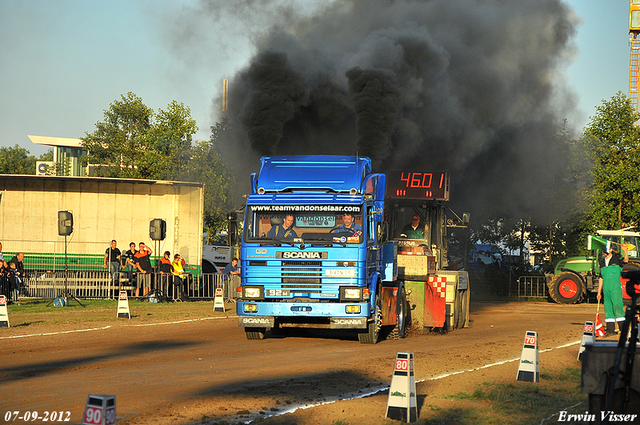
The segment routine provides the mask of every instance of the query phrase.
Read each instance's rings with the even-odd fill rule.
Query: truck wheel
[[[394,340],[403,339],[406,335],[407,321],[408,305],[405,293],[403,289],[398,303],[397,316],[397,323],[390,332],[387,337],[387,339]]]
[[[565,304],[573,304],[581,302],[584,296],[585,287],[580,277],[572,273],[564,272],[565,273],[560,273],[554,276],[548,285],[549,294],[555,302]]]
[[[379,291],[376,295],[376,302],[375,306],[374,319],[368,322],[367,331],[358,333],[358,338],[361,343],[366,344],[375,344],[378,342],[382,319],[382,301]]]
[[[248,340],[260,340],[264,339],[266,328],[257,328],[245,327],[245,334]]]

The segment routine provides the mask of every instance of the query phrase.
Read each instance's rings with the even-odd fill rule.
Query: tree
[[[622,227],[631,223],[636,223],[640,214],[640,156],[640,129],[634,125],[640,118],[640,114],[634,111],[627,97],[619,91],[610,101],[604,101],[602,106],[597,107],[597,112],[588,125],[584,133],[585,145],[594,165],[593,170],[593,186],[590,191],[590,218],[589,223],[593,229],[613,229]]]
[[[180,167],[190,155],[192,137],[198,129],[195,122],[190,116],[190,110],[182,104],[174,101],[169,104],[167,111],[159,110],[157,115],[143,103],[141,98],[129,92],[121,101],[115,101],[105,113],[105,120],[96,124],[96,130],[82,138],[82,147],[88,151],[86,159],[87,163],[104,165],[100,171],[101,175],[112,177],[152,179],[170,179],[175,177]]]
[[[0,174],[35,174],[35,168],[36,158],[28,153],[30,152],[16,144],[14,147],[0,147]]]
[[[189,108],[175,100],[169,103],[166,110],[159,109],[157,113],[143,103],[141,98],[132,93],[121,96],[121,101],[115,101],[105,113],[104,121],[98,122],[93,133],[86,133],[81,144],[89,152],[85,160],[89,163],[106,165],[100,169],[102,175],[112,177],[176,180],[204,183],[204,230],[208,242],[217,241],[222,230],[226,229],[226,216],[231,207],[229,194],[232,180],[213,140],[206,142],[193,142],[193,136],[198,130],[195,120],[191,117]]]
[[[227,214],[232,208],[230,193],[233,181],[227,167],[216,148],[211,142],[197,142],[191,152],[192,154],[187,166],[184,167],[179,175],[180,180],[203,182],[205,186],[204,201],[204,217],[203,217],[205,240],[208,243],[221,242],[221,232],[228,230]]]

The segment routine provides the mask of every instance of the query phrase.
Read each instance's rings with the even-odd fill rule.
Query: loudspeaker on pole
[[[84,411],[82,425],[116,425],[116,399],[115,395],[101,395],[89,394],[87,399],[86,406]]]
[[[384,417],[409,423],[417,421],[418,417],[416,395],[415,379],[414,370],[413,353],[398,352],[396,356],[393,375],[389,393],[386,414]]]
[[[526,331],[524,342],[518,369],[517,378],[518,381],[539,382],[540,378],[539,365],[538,338],[537,332],[533,331]]]
[[[586,321],[583,330],[583,334],[577,358],[578,361],[582,361],[582,355],[585,350],[585,343],[591,343],[591,344],[595,343],[594,322]]]
[[[131,317],[129,307],[127,292],[122,289],[119,293],[117,312],[117,318],[125,318],[130,319]]]
[[[0,327],[10,327],[8,315],[7,302],[5,295],[0,295]]]
[[[67,211],[58,211],[58,232],[59,236],[69,236],[73,231],[73,216],[71,212]]]
[[[149,234],[151,239],[155,241],[163,241],[166,237],[166,224],[165,220],[156,218],[158,219],[151,220]]]

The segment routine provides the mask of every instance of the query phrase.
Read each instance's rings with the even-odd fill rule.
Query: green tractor
[[[547,275],[547,285],[550,297],[557,303],[568,304],[573,304],[581,302],[593,295],[597,294],[600,271],[598,260],[601,254],[601,249],[592,249],[587,256],[570,257],[559,261],[554,270],[554,275]],[[600,230],[596,233],[602,238],[618,244],[626,243],[632,245],[628,251],[629,263],[625,265],[624,270],[640,270],[640,252],[638,248],[640,244],[640,233],[626,230]],[[623,297],[627,295],[623,289]]]

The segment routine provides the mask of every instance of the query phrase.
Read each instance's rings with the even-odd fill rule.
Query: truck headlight
[[[360,310],[360,305],[350,305],[346,306],[346,313],[351,314],[359,314],[361,309]]]
[[[244,288],[243,286],[244,298],[262,299],[263,297],[263,287],[259,286],[245,286]]]
[[[257,305],[253,304],[245,304],[243,309],[245,313],[246,312],[252,313],[257,312]]]
[[[362,298],[362,288],[360,287],[340,287],[340,299],[345,300],[361,300]]]

